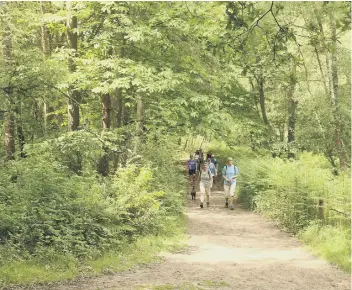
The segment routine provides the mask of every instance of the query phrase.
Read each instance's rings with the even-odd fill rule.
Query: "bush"
[[[350,240],[351,236],[351,232],[350,228],[342,227],[334,227],[330,225],[322,226],[317,223],[313,223],[300,233],[301,240],[309,245],[313,252],[331,262],[340,266],[349,273],[351,270],[351,245]]]
[[[4,209],[1,214],[0,237],[1,244],[17,248],[22,252],[27,252],[31,255],[36,256],[44,252],[49,248],[62,253],[68,253],[80,257],[88,254],[90,249],[97,248],[102,250],[106,247],[118,244],[120,239],[109,229],[108,224],[117,225],[122,223],[117,216],[110,213],[111,204],[103,197],[103,187],[99,185],[94,177],[68,176],[68,172],[53,161],[34,158],[29,158],[20,162],[14,162],[10,167],[10,171],[15,171],[17,178],[15,183],[8,182],[10,176],[2,175],[0,194],[0,203]]]
[[[5,168],[0,169],[0,267],[3,274],[14,266],[19,267],[25,263],[31,269],[39,269],[42,264],[56,264],[73,268],[79,260],[97,259],[109,252],[118,252],[128,244],[134,243],[141,237],[167,234],[170,230],[169,225],[179,218],[182,212],[183,196],[181,189],[186,185],[183,172],[176,166],[172,154],[172,146],[165,146],[154,155],[155,144],[147,141],[141,151],[142,157],[140,164],[131,163],[125,168],[119,168],[115,174],[106,178],[97,175],[90,161],[92,157],[96,158],[99,147],[93,145],[91,153],[86,145],[82,147],[83,152],[79,151],[78,142],[89,144],[87,135],[83,141],[76,140],[77,144],[74,154],[79,153],[83,165],[80,172],[72,171],[72,163],[66,163],[71,154],[69,150],[56,154],[55,152],[65,147],[62,140],[57,144],[53,142],[41,144],[28,150],[30,157],[8,163]]]
[[[350,178],[348,174],[334,175],[329,163],[324,157],[307,153],[302,153],[297,160],[285,160],[269,157],[269,152],[256,152],[241,148],[235,148],[231,150],[226,149],[219,152],[223,166],[226,156],[233,156],[240,171],[238,182],[238,190],[239,200],[245,207],[259,212],[276,221],[290,231],[295,233],[308,226],[310,221],[319,219],[318,206],[320,200],[324,200],[323,219],[324,224],[338,225],[343,224],[347,226],[351,223],[342,213],[348,214],[350,210]]]
[[[270,157],[270,153],[250,151],[242,148],[221,149],[218,154],[223,164],[227,156],[232,156],[239,168],[238,188],[239,200],[245,207],[259,212],[273,220],[287,230],[295,234],[300,233],[303,240],[313,247],[314,251],[328,260],[338,264],[346,270],[350,269],[350,221],[350,206],[351,202],[350,193],[351,180],[348,172],[335,176],[329,163],[324,157],[307,153],[301,153],[298,160],[285,160]],[[323,201],[323,207],[319,208],[319,200]]]

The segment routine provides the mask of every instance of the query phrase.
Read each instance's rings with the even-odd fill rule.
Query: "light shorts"
[[[224,187],[224,194],[226,198],[230,196],[233,197],[235,196],[236,184],[236,179],[233,184],[229,185],[225,184]]]
[[[208,185],[209,186],[204,186],[204,185],[201,181],[200,183],[200,191],[202,195],[207,194],[205,195],[210,195],[210,186]]]

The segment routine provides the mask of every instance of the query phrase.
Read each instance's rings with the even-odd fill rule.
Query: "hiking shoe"
[[[209,207],[209,202],[207,202],[207,207]]]
[[[203,203],[200,203],[200,208],[203,208]]]
[[[232,210],[234,210],[234,205],[231,205],[230,208]]]

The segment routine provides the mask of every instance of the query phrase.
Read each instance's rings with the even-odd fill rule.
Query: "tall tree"
[[[71,50],[71,55],[68,60],[69,69],[72,74],[76,71],[75,57],[77,57],[77,51],[78,47],[77,45],[78,41],[77,26],[77,16],[73,12],[71,1],[66,1],[67,15],[67,33],[68,45]],[[79,110],[80,102],[79,93],[73,85],[69,89],[68,112],[68,131],[74,131],[78,129],[80,122],[80,114]]]
[[[5,157],[5,161],[7,161],[15,159],[15,115],[14,108],[15,104],[13,92],[13,89],[10,83],[8,83],[6,88],[3,88],[7,98],[7,109],[4,116],[4,139]],[[3,37],[3,50],[4,62],[8,70],[11,71],[12,61],[12,40],[11,31],[8,25],[5,25]],[[7,3],[2,5],[4,5],[7,11]]]
[[[296,109],[297,109],[298,102],[294,97],[295,89],[297,81],[296,70],[297,65],[295,61],[296,60],[293,60],[292,69],[289,78],[289,85],[287,94],[288,96],[288,138],[287,136],[288,142],[288,158],[293,158],[296,156],[295,155],[292,151],[292,146],[291,146],[295,140]]]
[[[135,137],[136,135],[135,142],[135,152],[138,153],[141,146],[141,142],[143,133],[144,121],[145,102],[144,97],[145,96],[144,92],[138,92],[137,95],[136,117],[136,124]]]

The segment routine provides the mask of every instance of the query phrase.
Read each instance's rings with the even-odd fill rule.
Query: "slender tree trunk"
[[[279,129],[280,142],[284,142],[285,140],[285,124],[283,123],[284,124],[280,124]]]
[[[130,121],[131,109],[127,107],[126,107],[124,102],[122,102],[121,109],[122,123],[124,126],[128,125]],[[133,95],[134,93],[131,89],[129,93],[131,95]]]
[[[139,152],[140,147],[141,143],[141,139],[143,134],[144,116],[144,94],[140,92],[141,93],[137,93],[137,102],[136,121],[136,125],[135,136],[136,134],[135,143],[135,152]]]
[[[117,128],[121,128],[122,127],[123,115],[122,117],[123,110],[123,106],[124,106],[123,102],[122,89],[118,89],[116,92],[117,106],[117,117],[116,115],[117,123]]]
[[[17,133],[19,144],[20,150],[20,154],[21,158],[25,158],[26,156],[26,154],[24,150],[25,142],[25,138],[23,130],[22,115],[22,106],[21,102],[23,102],[20,100],[18,105],[15,110],[17,122],[16,121],[17,127]]]
[[[21,154],[20,152],[20,154],[21,158],[25,158],[26,156],[26,154],[24,150],[25,142],[25,138],[24,136],[22,124],[20,123],[21,124],[17,126],[17,132],[19,141],[20,149]]]
[[[5,157],[5,161],[14,160],[15,158],[15,119],[14,112],[12,111],[7,111],[9,112],[5,112],[4,119],[4,139]]]
[[[291,148],[292,144],[295,140],[295,132],[296,114],[296,110],[298,103],[294,98],[294,95],[296,83],[296,63],[293,63],[292,71],[290,77],[290,84],[288,94],[288,106],[289,110],[288,125],[288,158],[293,158],[295,157],[294,153],[291,152]]]
[[[45,23],[42,23],[41,30],[41,43],[43,55],[43,60],[45,61],[47,57],[51,56],[51,49],[49,33]],[[48,133],[47,132],[47,127],[49,121],[50,123],[53,119],[53,115],[52,112],[55,111],[53,107],[47,104],[47,100],[45,100],[43,106],[43,112],[44,130],[44,134]],[[40,0],[42,16],[46,13],[45,5],[48,4]]]
[[[102,117],[103,123],[103,130],[110,129],[111,123],[111,100],[110,95],[106,94],[101,97],[102,109],[102,113],[103,119]]]
[[[43,23],[42,22],[41,31],[41,40],[42,48],[44,59],[46,59],[46,55],[47,56],[50,54],[49,43],[48,33],[46,25]],[[42,17],[46,13],[45,8],[43,1],[40,1],[41,7]]]
[[[330,80],[331,100],[333,108],[334,119],[335,127],[335,137],[339,158],[341,170],[345,170],[346,166],[346,162],[347,162],[343,146],[343,141],[341,137],[341,125],[339,105],[339,94],[338,77],[337,58],[337,54],[336,50],[337,48],[336,41],[337,41],[335,20],[333,14],[333,12],[330,8],[329,15],[331,34],[331,39],[333,43],[333,47],[330,53],[330,67],[329,76]]]
[[[322,64],[320,58],[319,53],[316,47],[315,48],[315,53],[319,66],[320,72],[322,76],[324,87],[325,92],[328,97],[329,94],[326,82],[326,77],[323,70]]]
[[[4,115],[4,141],[5,157],[5,161],[7,161],[15,159],[15,125],[14,102],[13,89],[10,87],[4,90],[8,98],[8,104],[7,109]],[[3,38],[3,53],[4,57],[5,65],[9,70],[11,69],[12,55],[12,43],[11,32],[8,26],[5,26],[5,30]],[[4,4],[6,9],[7,4]]]
[[[69,45],[69,48],[73,50],[73,57],[68,58],[68,64],[70,72],[73,73],[76,71],[76,66],[74,58],[77,54],[77,17],[72,15],[71,2],[67,0],[66,4],[68,16],[67,23],[67,37]],[[80,121],[79,110],[80,103],[79,96],[78,92],[71,86],[69,94],[70,97],[68,103],[68,131],[74,131],[78,129]]]
[[[106,131],[110,129],[111,125],[111,99],[110,95],[106,94],[101,97],[102,111],[102,115],[103,131]],[[109,172],[109,159],[108,148],[103,147],[103,154],[100,159],[98,163],[98,167],[97,169],[98,173],[99,173],[104,176],[108,176]]]
[[[332,108],[333,121],[334,131],[334,139],[337,152],[339,158],[340,166],[341,170],[345,170],[347,160],[346,153],[343,146],[343,141],[341,137],[341,129],[342,129],[340,117],[339,102],[338,70],[337,65],[337,53],[336,51],[337,47],[336,43],[337,41],[336,28],[333,9],[330,6],[328,14],[329,20],[331,45],[330,49],[326,53],[326,58],[327,72],[329,87],[330,100]],[[321,34],[324,38],[324,33],[322,21],[320,17],[319,12],[315,10],[316,15]]]
[[[250,76],[249,80],[252,90],[254,104],[257,112],[258,112],[259,117],[260,115],[258,105],[258,100],[255,86],[254,85],[252,78]]]
[[[124,107],[123,100],[123,92],[121,88],[116,89],[116,90],[113,102],[114,102],[114,106],[116,114],[115,116],[116,118],[116,126],[117,128],[121,128],[123,124],[123,105]],[[123,58],[125,55],[125,48],[126,44],[125,35],[123,32],[120,36],[120,44],[115,50],[115,55],[120,58]],[[118,77],[120,77],[123,75],[120,73],[118,73]]]
[[[346,166],[346,155],[344,151],[341,135],[341,124],[339,108],[339,98],[338,75],[337,61],[336,50],[337,47],[336,42],[336,28],[333,13],[330,8],[329,15],[330,35],[332,42],[332,47],[326,55],[326,60],[328,71],[329,88],[330,94],[330,99],[332,107],[333,120],[334,126],[334,133],[335,145],[337,149],[340,165],[341,170],[345,170]]]
[[[259,92],[260,101],[260,105],[263,121],[265,125],[269,125],[269,122],[266,113],[265,101],[264,88],[264,81],[263,76],[259,76],[257,79],[258,86]]]

